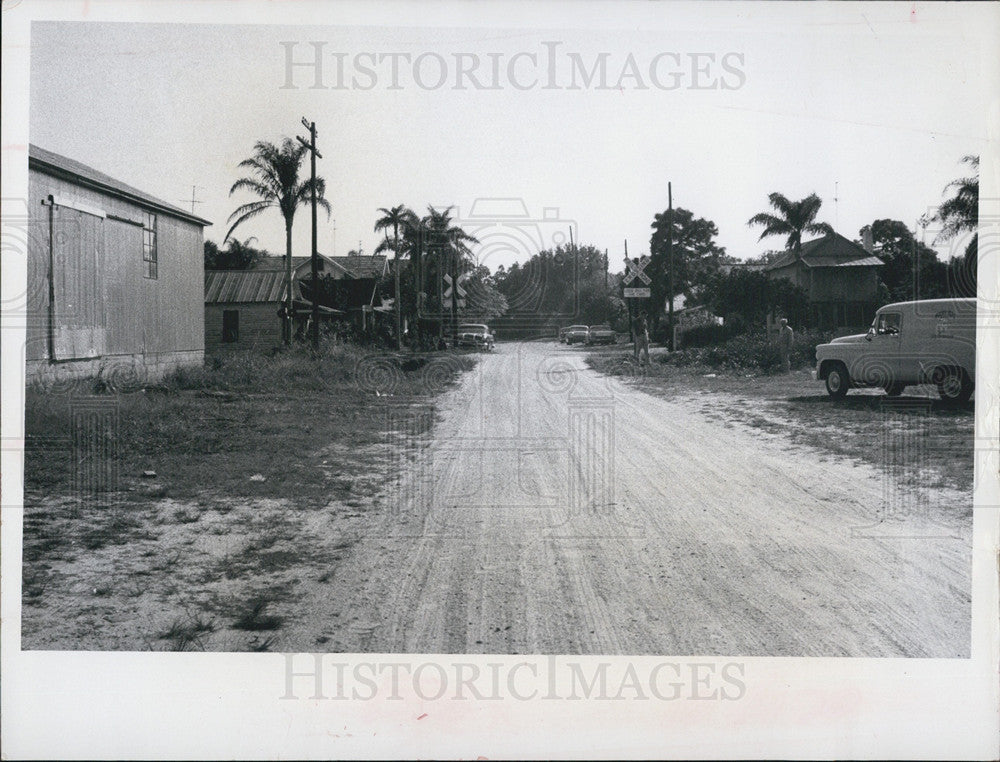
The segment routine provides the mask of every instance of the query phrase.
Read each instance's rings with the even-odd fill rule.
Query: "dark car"
[[[495,339],[488,326],[481,324],[462,324],[458,326],[458,345],[461,347],[469,347],[492,350],[495,344]]]
[[[612,344],[616,343],[617,337],[616,333],[609,325],[598,325],[589,327],[586,343],[589,345],[598,344]]]
[[[572,325],[565,329],[565,343],[569,345],[576,343],[582,343],[587,341],[589,330],[588,326],[584,325]]]

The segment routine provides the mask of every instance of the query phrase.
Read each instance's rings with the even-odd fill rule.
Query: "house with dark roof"
[[[876,310],[878,283],[877,268],[885,263],[861,246],[835,232],[802,244],[800,252],[788,251],[763,269],[769,278],[786,278],[804,289],[808,296],[812,323],[817,327],[829,329],[866,326],[870,324]]]
[[[281,270],[210,270],[205,272],[204,292],[205,350],[211,352],[221,349],[240,348],[254,348],[267,349],[283,343],[282,318],[285,306],[285,272]],[[293,285],[293,321],[297,334],[303,335],[311,318],[311,303],[303,300],[296,281]],[[319,306],[320,320],[334,320],[344,315],[341,311]]]
[[[319,253],[318,271],[321,277],[328,275],[336,279],[363,278],[381,279],[389,275],[390,267],[387,257],[383,255],[365,255],[329,256]],[[296,281],[311,278],[311,256],[292,256],[293,277]],[[254,270],[285,270],[285,256],[268,256],[255,263]]]
[[[378,255],[350,254],[345,256],[333,256],[328,258],[353,273],[355,277],[380,279],[388,276],[390,271],[389,259],[384,255]]]
[[[343,258],[333,258],[318,254],[318,272],[320,277],[329,276],[339,279],[358,278],[358,274],[348,269],[341,263],[334,260]],[[311,277],[311,256],[292,256],[293,280],[300,281]],[[263,271],[276,271],[285,272],[285,256],[268,256],[257,261],[252,269]]]
[[[203,289],[203,228],[212,223],[75,160],[31,145],[28,152],[27,321],[25,356],[27,380],[96,374],[154,380],[173,368],[200,364],[204,358]]]

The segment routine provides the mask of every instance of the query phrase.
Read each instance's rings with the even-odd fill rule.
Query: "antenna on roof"
[[[204,186],[200,186],[192,185],[191,198],[182,200],[183,203],[191,203],[191,210],[192,214],[194,213],[196,204],[204,203],[204,202],[196,198],[196,189],[204,189]]]
[[[834,197],[835,207],[835,225],[838,230],[839,228],[839,182],[835,182],[835,193]]]

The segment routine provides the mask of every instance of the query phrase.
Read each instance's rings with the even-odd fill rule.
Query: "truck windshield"
[[[876,335],[899,335],[901,322],[901,313],[881,313],[876,318],[874,326]]]

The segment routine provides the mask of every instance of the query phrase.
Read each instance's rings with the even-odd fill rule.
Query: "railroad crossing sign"
[[[443,292],[442,297],[444,299],[452,299],[452,279],[451,275],[447,273],[443,275],[443,280],[446,287]],[[458,277],[457,294],[460,299],[468,295],[463,287],[463,282],[467,280],[469,276],[469,273],[463,273]]]
[[[624,293],[623,294],[624,298],[649,298],[651,295],[651,289],[648,287],[627,287],[623,289]]]
[[[644,256],[631,260],[626,258],[627,271],[623,279],[623,284],[628,284],[638,279],[647,286],[651,283],[651,278],[644,271],[650,260],[649,256]]]

